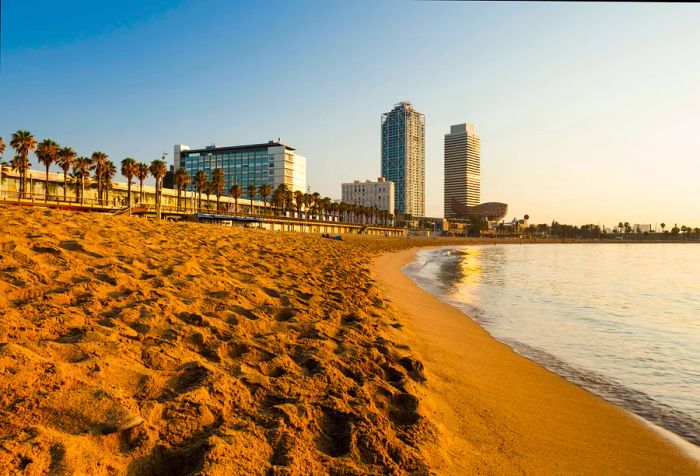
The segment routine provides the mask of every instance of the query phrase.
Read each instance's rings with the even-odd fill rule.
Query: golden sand
[[[399,360],[408,354],[384,338],[384,329],[397,324],[370,278],[371,256],[379,250],[405,247],[412,239],[358,239],[340,242],[310,235],[181,223],[155,222],[143,219],[16,208],[0,209],[0,473],[132,474],[318,474],[427,473],[418,444],[430,433],[430,423],[419,416],[406,361]]]
[[[623,413],[510,352],[453,309],[443,306],[415,288],[397,269],[409,255],[392,255],[377,262],[386,275],[379,288],[372,274],[372,259],[382,252],[453,241],[353,237],[341,242],[310,235],[165,222],[14,207],[0,209],[0,474],[429,474],[434,469],[446,474],[591,471],[640,468],[681,473],[696,469],[673,448]]]

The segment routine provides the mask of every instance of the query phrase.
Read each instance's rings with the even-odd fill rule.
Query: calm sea
[[[488,332],[520,353],[573,382],[700,446],[700,245],[688,244],[542,244],[521,245],[476,246],[418,251],[416,261],[403,270],[420,286],[460,309],[480,323]]]

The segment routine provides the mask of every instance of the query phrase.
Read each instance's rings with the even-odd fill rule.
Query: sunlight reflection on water
[[[574,382],[700,445],[700,246],[681,244],[543,244],[534,246],[520,245],[479,246],[420,251],[405,271],[417,284],[463,310],[487,329],[494,337],[507,343],[517,351]]]

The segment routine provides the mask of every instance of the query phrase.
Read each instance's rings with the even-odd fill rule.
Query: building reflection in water
[[[450,256],[446,259],[440,261],[440,265],[437,275],[440,283],[444,286],[443,290],[448,298],[470,303],[474,306],[478,306],[481,287],[486,284],[502,281],[505,261],[505,249],[501,246],[481,246],[462,249],[451,250]]]

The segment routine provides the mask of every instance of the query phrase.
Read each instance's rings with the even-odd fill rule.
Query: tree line
[[[530,236],[550,236],[562,238],[581,239],[604,239],[610,234],[598,225],[592,224],[587,224],[580,226],[561,224],[554,220],[551,225],[546,224],[529,225],[525,230],[525,235]],[[700,228],[696,227],[680,226],[676,225],[670,230],[665,230],[666,224],[661,222],[660,226],[662,230],[661,234],[666,235],[671,235],[675,237],[683,237],[696,239],[700,238]],[[635,228],[627,222],[620,222],[616,228],[618,234],[630,235],[629,238],[644,239],[644,237],[657,238],[658,233],[646,231],[642,232],[639,227]]]
[[[253,200],[259,195],[263,200],[263,212],[283,215],[296,212],[299,219],[322,215],[334,217],[338,220],[370,224],[391,225],[393,215],[374,206],[370,207],[334,201],[317,193],[305,193],[298,190],[292,192],[284,183],[275,188],[268,184],[250,184],[245,187],[235,183],[225,190],[225,176],[222,168],[213,169],[210,177],[204,170],[198,171],[192,179],[186,169],[180,168],[174,171],[174,181],[177,192],[177,209],[186,211],[188,207],[182,193],[191,185],[197,197],[197,209],[202,209],[202,195],[206,195],[206,208],[211,209],[210,195],[216,196],[216,210],[221,210],[220,197],[227,195],[234,199],[234,211],[238,213],[238,203],[245,193],[250,202],[250,212],[255,213]],[[97,188],[97,200],[99,204],[108,204],[113,179],[117,172],[117,167],[107,154],[101,151],[93,152],[90,157],[80,156],[70,147],[60,145],[52,139],[45,139],[39,142],[28,130],[19,130],[11,135],[10,146],[15,152],[11,160],[0,164],[17,171],[19,175],[19,199],[26,198],[27,173],[31,165],[29,157],[33,152],[39,163],[45,167],[45,201],[49,200],[49,168],[55,164],[63,171],[63,201],[67,200],[67,192],[69,184],[74,187],[76,199],[83,203],[86,181],[92,176]],[[160,159],[153,160],[150,164],[139,162],[128,156],[120,162],[120,172],[127,180],[127,206],[133,205],[132,194],[132,182],[135,178],[139,183],[138,202],[145,202],[144,181],[151,175],[155,180],[155,198],[157,210],[161,210],[163,182],[167,169],[165,161]],[[4,140],[0,136],[0,157],[4,154],[6,146]]]
[[[205,208],[211,208],[210,195],[215,195],[215,210],[221,210],[220,198],[226,194],[234,200],[234,211],[239,212],[239,200],[245,196],[250,202],[250,212],[255,213],[254,199],[258,196],[262,197],[263,204],[262,214],[284,215],[296,213],[299,218],[309,219],[314,216],[327,216],[335,218],[339,221],[346,221],[373,224],[390,225],[393,218],[392,214],[375,206],[369,207],[341,202],[335,202],[328,197],[322,197],[318,192],[307,193],[297,190],[292,192],[286,184],[281,184],[274,188],[269,184],[258,185],[254,184],[243,185],[235,183],[225,190],[225,177],[223,169],[217,168],[213,170],[210,178],[203,169],[196,172],[193,182],[186,168],[179,168],[174,173],[174,180],[177,193],[177,200],[178,208],[182,207],[181,200],[182,192],[191,184],[196,195],[197,209],[202,209],[202,195],[206,196]]]

